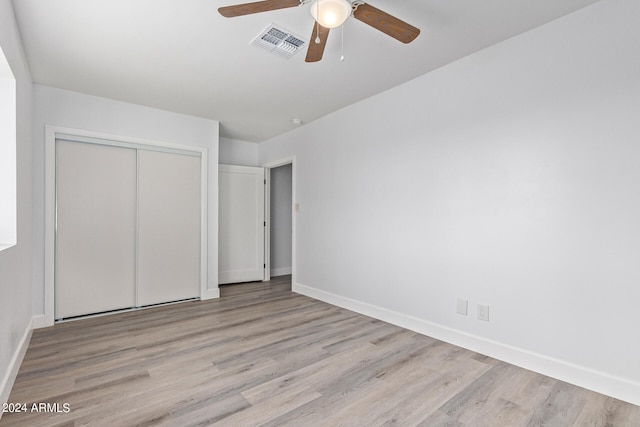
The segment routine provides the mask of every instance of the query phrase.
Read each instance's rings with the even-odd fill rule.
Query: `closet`
[[[196,152],[112,143],[100,140],[79,140],[56,138],[56,218],[55,241],[55,318],[60,319],[189,299],[198,297],[200,288],[201,154]]]

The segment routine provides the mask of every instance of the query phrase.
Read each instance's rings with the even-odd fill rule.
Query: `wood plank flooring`
[[[4,413],[0,426],[280,426],[597,426],[640,426],[640,408],[398,327],[290,292],[290,278],[285,277],[266,282],[221,287],[221,299],[190,302],[58,324],[50,328],[35,331],[9,400],[14,403],[26,403],[30,411],[33,403],[60,404],[59,412]],[[64,413],[65,402],[70,410]]]

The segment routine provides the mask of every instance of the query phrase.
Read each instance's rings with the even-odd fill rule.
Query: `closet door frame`
[[[81,142],[155,151],[196,155],[200,157],[200,278],[200,299],[208,299],[207,283],[208,237],[207,221],[208,191],[208,148],[202,147],[156,141],[64,127],[46,125],[45,133],[45,232],[44,286],[44,318],[41,326],[52,326],[55,321],[55,263],[56,199],[56,157],[55,153],[56,139],[62,139]]]

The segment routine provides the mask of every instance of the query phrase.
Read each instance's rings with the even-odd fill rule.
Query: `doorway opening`
[[[266,172],[266,180],[265,215],[267,226],[265,236],[265,280],[271,280],[275,277],[282,278],[290,277],[290,283],[295,283],[295,229],[296,213],[294,208],[295,186],[295,162],[293,157],[264,165]]]

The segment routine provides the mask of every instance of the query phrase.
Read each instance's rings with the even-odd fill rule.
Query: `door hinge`
[[[266,185],[267,181],[266,183],[266,178],[264,181],[264,185]]]
[[[266,228],[266,222],[265,220],[264,225]]]
[[[263,268],[266,268],[266,264],[263,264]]]

